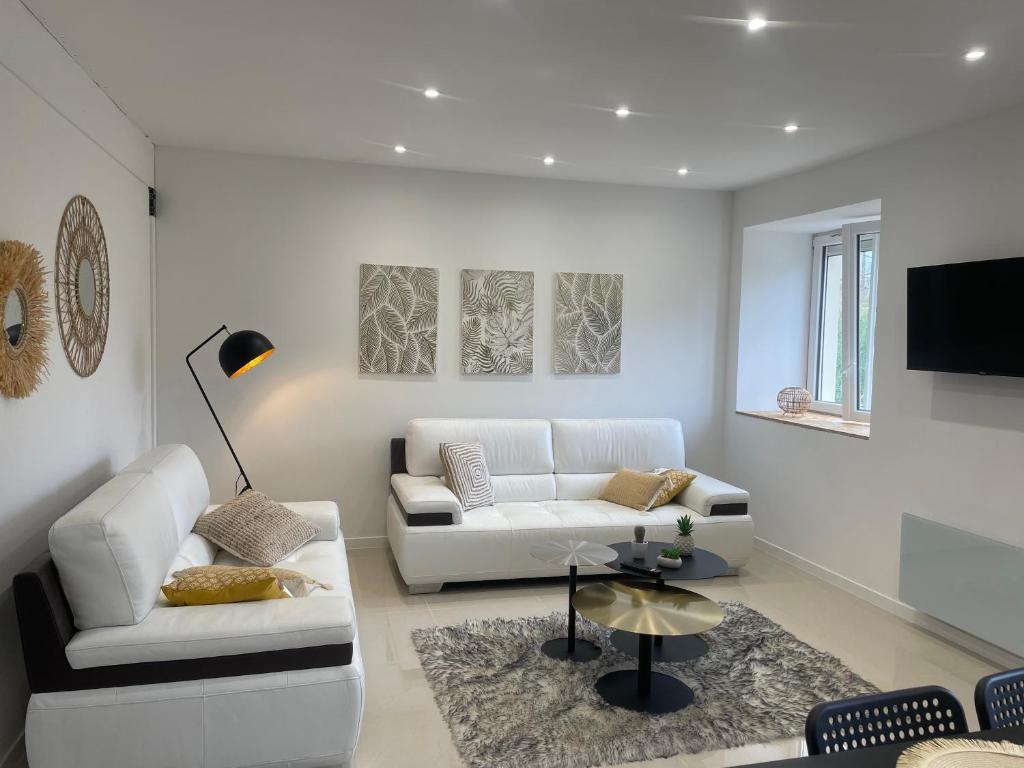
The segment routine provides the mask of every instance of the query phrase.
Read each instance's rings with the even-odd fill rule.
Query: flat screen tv
[[[908,268],[907,293],[908,326],[907,369],[945,372],[1024,377],[1024,257]]]

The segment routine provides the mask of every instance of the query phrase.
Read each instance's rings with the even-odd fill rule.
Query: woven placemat
[[[1024,746],[1005,741],[1001,742],[964,739],[938,739],[913,745],[902,754],[897,762],[897,768],[1024,768]]]

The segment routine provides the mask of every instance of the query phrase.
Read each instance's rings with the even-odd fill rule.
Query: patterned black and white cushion
[[[439,454],[447,485],[458,499],[464,510],[493,505],[494,501],[493,489],[483,450],[482,443],[472,443],[454,442],[440,444]]]

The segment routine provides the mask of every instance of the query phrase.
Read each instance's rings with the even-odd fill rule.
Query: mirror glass
[[[78,275],[78,295],[82,310],[87,316],[91,316],[95,307],[95,296],[96,292],[95,279],[92,265],[89,260],[84,259],[79,262]]]
[[[23,335],[26,311],[21,294],[16,290],[11,290],[6,297],[3,309],[3,326],[9,342],[12,347],[18,347]]]

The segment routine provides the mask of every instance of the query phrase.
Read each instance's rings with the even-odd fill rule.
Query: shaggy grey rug
[[[474,620],[453,626],[418,629],[411,633],[415,649],[462,758],[473,768],[583,768],[761,743],[801,734],[806,714],[815,703],[878,691],[832,655],[810,647],[755,610],[736,602],[724,602],[725,621],[703,636],[711,648],[705,657],[683,663],[655,664],[655,670],[677,676],[695,690],[695,703],[680,712],[655,717],[608,706],[593,688],[598,677],[612,670],[637,667],[635,659],[619,652],[608,641],[609,631],[579,617],[578,636],[594,640],[604,649],[601,658],[590,663],[568,663],[549,658],[539,651],[542,641],[566,634],[566,615],[561,612],[544,617]]]

